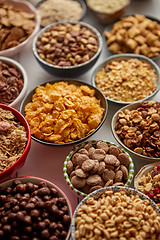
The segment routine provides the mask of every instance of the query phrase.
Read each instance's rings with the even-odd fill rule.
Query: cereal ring
[[[99,175],[95,174],[94,175],[90,175],[86,180],[86,183],[91,186],[99,185],[100,184],[102,179],[101,178]]]
[[[72,177],[71,180],[72,185],[76,188],[80,188],[84,187],[86,183],[86,179],[85,178],[81,178],[75,175],[75,176]]]
[[[109,169],[105,169],[102,175],[102,179],[106,182],[110,181],[108,180],[113,180],[115,177],[115,172],[114,171]]]
[[[83,162],[81,167],[84,172],[88,172],[93,168],[95,163],[94,164],[94,160],[88,159],[90,160],[87,160]]]
[[[129,157],[124,153],[120,153],[117,158],[118,158],[118,159],[122,165],[128,166],[129,164]]]
[[[108,148],[109,150],[108,144],[102,141],[98,141],[97,144],[97,149],[103,149],[107,154],[108,152]]]

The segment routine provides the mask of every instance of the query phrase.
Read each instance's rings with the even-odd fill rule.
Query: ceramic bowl
[[[55,75],[59,77],[76,77],[83,74],[91,69],[92,67],[96,62],[102,50],[102,39],[101,35],[96,28],[88,24],[83,22],[73,21],[66,21],[62,22],[59,22],[51,24],[43,28],[35,37],[33,41],[32,47],[33,53],[36,59],[42,68],[49,73],[53,75]],[[42,59],[37,51],[37,43],[38,39],[41,35],[45,33],[53,27],[56,26],[66,24],[68,23],[73,25],[78,24],[80,24],[81,27],[85,27],[87,28],[95,34],[98,41],[98,49],[96,53],[88,60],[82,63],[76,64],[78,65],[65,66],[61,66],[53,64],[48,62],[44,59]],[[54,44],[50,46],[55,48]],[[66,57],[67,55],[67,53],[63,52],[65,55]],[[55,53],[55,51],[53,51],[53,56]],[[82,52],[81,54],[83,54],[83,49]]]
[[[14,67],[22,76],[23,86],[22,90],[20,91],[18,96],[11,102],[7,102],[7,105],[11,107],[13,107],[17,109],[17,111],[19,107],[22,100],[26,94],[27,93],[28,85],[28,77],[26,72],[23,66],[15,60],[14,59],[2,56],[0,56],[0,62],[1,62],[10,66],[10,67]],[[6,104],[6,103],[2,102],[0,98],[0,103]],[[14,73],[13,75],[12,73],[10,77],[14,77]],[[13,87],[15,86],[11,86],[9,87]],[[14,99],[14,96],[13,97]]]
[[[86,14],[87,9],[86,4],[83,0],[73,0],[79,3],[82,9],[82,13],[79,19],[77,19],[78,21],[82,21]],[[43,15],[43,11],[41,9],[41,11],[40,13],[39,8],[42,4],[46,2],[48,0],[42,0],[38,2],[35,6],[39,12],[41,17],[41,13],[42,12],[42,16]],[[49,24],[54,23],[50,21],[52,20],[48,21],[48,24],[44,25],[44,23],[43,25],[41,20],[41,27],[44,27],[48,25]],[[66,20],[71,20],[71,19],[65,19],[68,17],[64,16],[59,16],[59,19],[61,19],[60,21],[63,21],[63,19],[60,18],[62,17]],[[49,11],[49,14],[48,16],[51,20],[52,18],[51,11]],[[46,9],[47,11],[47,6],[45,5],[44,4],[44,8],[47,13]],[[47,17],[46,13],[44,16],[45,16],[45,20],[47,18],[46,15]],[[72,20],[74,20],[76,19],[73,19],[73,15],[72,14]],[[55,14],[55,10],[54,9],[53,14]],[[59,15],[61,15],[60,12]]]
[[[125,220],[121,220],[121,222],[116,222],[116,224],[112,218],[113,213],[111,209],[115,207],[113,206],[110,201],[109,204],[107,200],[102,203],[93,202],[91,199],[98,200],[101,196],[101,195],[106,193],[107,192],[120,193],[122,190],[128,196],[133,195],[138,196],[142,201],[146,201],[146,199],[149,203],[149,206],[152,207],[158,217],[160,216],[160,210],[152,200],[147,197],[147,196],[136,190],[132,188],[124,187],[106,187],[108,188],[103,188],[95,191],[84,198],[79,204],[75,210],[72,218],[71,229],[71,235],[73,240],[77,239],[78,234],[76,226],[78,221],[77,217],[78,215],[80,219],[81,217],[80,212],[81,210],[81,214],[85,217],[86,216],[85,222],[85,226],[89,225],[90,226],[88,222],[86,224],[86,219],[92,221],[91,225],[93,226],[101,226],[101,229],[105,228],[105,233],[107,234],[103,234],[103,230],[93,232],[94,227],[92,229],[91,227],[89,233],[93,236],[95,236],[94,232],[99,232],[99,234],[102,234],[102,238],[107,239],[112,239],[111,234],[110,229],[116,229],[114,226],[114,222],[116,225],[121,224],[126,221]],[[100,224],[99,221],[101,220],[97,220],[97,218],[92,219],[92,209],[94,209],[93,212],[93,216],[98,215],[98,219],[100,219],[102,215],[102,211],[106,211],[104,215],[105,215],[107,220],[102,220]],[[117,232],[118,231],[114,231],[114,238],[118,240]],[[82,225],[81,229],[84,229],[84,221],[79,225]],[[119,206],[120,208],[120,202],[117,195],[116,195]],[[118,213],[117,214],[116,218],[120,217],[120,213]],[[117,202],[115,200],[114,204],[115,206]],[[125,209],[124,211],[128,209],[125,205]],[[86,204],[90,204],[88,208]],[[84,236],[82,232],[80,236]],[[104,227],[104,223],[109,225],[106,225]],[[87,213],[87,211],[89,207],[89,211]],[[137,215],[137,219],[138,217],[140,222],[140,219]],[[112,228],[110,225],[108,224],[112,224]],[[99,215],[98,210],[101,214]],[[100,229],[98,228],[95,227],[95,229]],[[91,201],[93,203],[91,206]],[[158,229],[157,231],[157,236],[158,234]],[[131,200],[130,204],[133,201]],[[123,214],[122,210],[121,214]],[[104,208],[101,207],[103,206]],[[133,205],[132,208],[133,210]],[[86,233],[87,235],[87,230]]]
[[[43,186],[47,186],[48,188],[52,188],[57,190],[56,196],[55,198],[53,194],[52,197],[54,200],[56,197],[59,198],[64,198],[65,200],[65,204],[67,207],[68,211],[67,212],[67,216],[68,214],[71,219],[72,217],[73,212],[71,204],[68,198],[64,192],[56,185],[54,183],[47,180],[39,177],[29,176],[23,176],[21,177],[14,178],[8,181],[6,181],[0,184],[1,192],[2,190],[2,186],[5,189],[12,186],[12,185],[16,183],[13,181],[19,181],[23,184],[31,183],[36,185],[39,186],[39,190],[41,188],[42,189],[42,184],[40,188],[39,184],[41,183],[46,185],[43,185]],[[65,238],[63,237],[64,240],[69,240],[70,238],[70,226],[68,229],[67,236]],[[37,217],[33,217],[31,226],[33,226],[34,220]],[[41,196],[41,199],[43,199],[43,196]],[[49,239],[49,236],[48,238],[44,237],[46,238],[44,239]],[[25,194],[27,192],[26,190]],[[24,194],[22,193],[21,193],[22,195]],[[21,201],[17,202],[20,203],[20,202]],[[42,209],[43,211],[43,206]],[[49,217],[51,217],[50,215]],[[60,210],[60,207],[59,208]],[[37,219],[36,220],[37,222]]]
[[[119,136],[116,132],[116,126],[118,118],[119,113],[122,112],[136,110],[141,107],[140,106],[141,103],[136,103],[134,104],[127,105],[121,108],[113,115],[111,123],[111,129],[114,137],[117,142],[128,152],[136,158],[140,158],[139,159],[152,161],[152,162],[160,160],[160,157],[155,157],[144,154],[146,155],[144,155],[143,152],[141,154],[137,152],[136,152],[130,148],[126,146],[122,140],[121,140]],[[144,138],[143,134],[146,134],[142,132],[142,136],[143,136],[142,140]],[[137,126],[138,126],[138,123],[134,125]],[[143,101],[146,102],[151,102],[149,101]],[[149,139],[149,135],[147,138]],[[140,148],[142,145],[141,143]],[[157,149],[156,151],[158,151]],[[132,137],[133,139],[133,136]]]
[[[31,143],[31,135],[29,126],[23,115],[20,112],[13,108],[3,104],[0,104],[0,108],[11,111],[19,121],[25,127],[27,134],[28,141],[27,142],[24,150],[22,154],[13,165],[12,165],[5,170],[1,172],[0,173],[0,182],[4,181],[15,176],[16,172],[20,170],[23,166],[24,165],[28,154],[30,149]]]
[[[142,55],[140,55],[127,53],[125,54],[116,54],[111,56],[107,58],[101,63],[96,67],[92,74],[91,81],[91,82],[94,87],[97,87],[96,82],[96,74],[104,68],[105,68],[106,65],[111,64],[112,61],[114,61],[118,62],[124,60],[126,61],[130,59],[137,59],[143,62],[144,63],[148,63],[151,67],[151,69],[154,69],[157,76],[157,81],[155,82],[156,88],[151,94],[139,100],[135,101],[122,101],[116,100],[113,98],[107,97],[107,95],[105,96],[106,98],[108,100],[115,103],[122,104],[124,105],[125,104],[137,103],[151,98],[159,91],[160,87],[160,70],[158,66],[154,61],[149,58]],[[134,89],[138,91],[138,84]],[[132,74],[133,78],[135,77]],[[102,80],[103,82],[103,77]],[[131,90],[133,91],[133,89]],[[105,95],[105,93],[103,94]]]
[[[104,107],[104,110],[101,122],[100,123],[95,129],[95,130],[91,132],[83,138],[78,139],[74,141],[64,143],[60,143],[48,142],[37,138],[33,135],[31,136],[33,140],[34,140],[40,143],[53,146],[64,146],[73,145],[78,143],[84,141],[98,131],[103,124],[107,116],[108,110],[108,104],[103,94],[97,89],[88,84],[75,79],[66,79],[64,80],[56,80],[48,82],[48,83],[53,84],[55,83],[62,82],[67,82],[68,84],[72,84],[80,87],[81,86],[87,86],[91,89],[95,91],[95,95],[96,99],[100,100],[100,104],[103,109]],[[35,88],[25,97],[20,106],[20,111],[25,117],[25,106],[32,101],[32,97],[35,92],[36,88]],[[47,82],[41,85],[39,86],[45,86],[47,83]]]
[[[18,0],[2,0],[2,2],[7,3],[12,5],[16,8],[21,9],[21,10],[35,15],[35,27],[31,35],[25,40],[17,45],[18,46],[13,47],[0,51],[0,56],[12,57],[17,54],[22,50],[24,46],[28,45],[32,41],[34,36],[36,35],[39,30],[40,26],[40,18],[39,14],[37,10],[29,1],[23,0],[24,1]]]
[[[113,22],[117,20],[123,15],[124,15],[127,9],[130,4],[130,0],[127,0],[125,4],[123,2],[123,5],[116,8],[116,2],[113,9],[107,9],[107,8],[103,2],[104,6],[105,7],[100,7],[100,3],[98,4],[97,5],[98,1],[93,1],[93,3],[92,4],[92,0],[86,0],[86,3],[88,7],[93,13],[100,23],[104,24],[108,24]],[[106,1],[105,1],[106,3],[108,2]]]
[[[74,192],[75,195],[81,198],[87,197],[85,196],[89,195],[87,193],[82,191],[82,190],[75,187],[73,185],[71,182],[70,176],[67,169],[67,163],[72,160],[73,155],[79,151],[81,149],[87,144],[91,144],[94,148],[96,146],[97,140],[92,140],[90,141],[86,141],[75,146],[73,148],[69,153],[66,158],[64,162],[63,169],[64,176],[67,184],[70,189]],[[122,148],[114,143],[105,140],[101,140],[104,142],[110,145],[113,145],[117,147],[124,153],[129,157],[129,165],[127,166],[128,172],[128,178],[124,185],[124,186],[129,187],[133,179],[134,173],[134,164],[132,159],[128,153]]]

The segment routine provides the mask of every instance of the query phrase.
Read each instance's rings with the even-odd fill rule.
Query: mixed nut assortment
[[[62,23],[54,25],[39,36],[36,43],[38,55],[45,61],[51,64],[59,66],[74,66],[86,62],[94,56],[98,50],[99,43],[95,32],[90,29],[86,26],[84,26],[80,23]]]
[[[37,184],[35,184],[30,181],[24,183],[20,180],[17,179],[13,181],[11,186],[7,187],[0,187],[0,239],[3,240],[28,240],[32,239],[36,240],[49,239],[51,240],[66,239],[66,238],[70,224],[71,218],[69,214],[68,209],[67,203],[65,198],[58,195],[57,189],[53,187],[51,188],[48,187],[46,182],[41,181]]]
[[[122,149],[113,144],[102,141],[98,141],[94,143],[88,143],[86,144],[72,155],[71,159],[67,163],[67,172],[69,176],[72,185],[77,189],[86,194],[101,188],[109,186],[124,186],[128,179],[130,158],[126,152],[122,151]]]
[[[15,64],[9,64],[6,62],[0,61],[0,103],[8,105],[9,104],[13,102],[19,95],[23,87],[23,78],[22,73],[13,65]]]
[[[140,104],[138,108],[131,110],[127,109],[123,111],[119,111],[118,114],[118,118],[116,123],[115,128],[116,133],[122,142],[130,149],[139,154],[150,157],[159,158],[160,158],[160,103],[153,101],[141,101]]]

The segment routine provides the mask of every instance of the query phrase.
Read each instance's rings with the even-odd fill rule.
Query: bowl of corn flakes
[[[90,141],[85,141],[73,147],[66,157],[63,167],[63,171],[66,182],[68,186],[79,198],[83,198],[92,192],[98,189],[109,186],[122,186],[129,187],[133,179],[134,173],[134,162],[130,156],[123,148],[116,144],[105,140],[92,140]]]
[[[8,179],[14,177],[17,171],[22,168],[25,162],[30,149],[31,143],[31,135],[29,126],[26,120],[22,114],[14,108],[11,107],[4,104],[0,104],[0,159],[0,182]]]
[[[72,218],[71,227],[71,235],[73,240],[84,239],[84,240],[91,239],[124,239],[135,238],[144,239],[158,239],[160,235],[160,210],[156,204],[152,200],[142,193],[132,188],[125,187],[119,186],[113,186],[96,190],[84,198],[79,204],[75,210]],[[153,234],[152,228],[154,228],[154,232]]]
[[[64,79],[66,80],[56,80],[45,83],[37,87],[28,94],[21,104],[20,108],[20,112],[24,115],[30,126],[32,138],[40,143],[56,146],[68,145],[75,144],[79,142],[83,141],[93,135],[103,124],[106,118],[108,110],[108,105],[106,99],[100,91],[94,87],[86,83],[84,83],[78,80]]]
[[[105,95],[106,99],[112,102],[120,104],[129,104],[138,103],[142,101],[142,100],[146,100],[152,97],[159,91],[160,87],[160,70],[158,65],[154,61],[147,57],[143,55],[127,53],[122,54],[115,54],[107,58],[95,68],[91,78],[92,85],[96,87]]]
[[[40,16],[36,8],[29,2],[25,0],[24,1],[18,0],[1,0],[0,3],[0,8],[1,12],[0,21],[1,26],[0,33],[1,38],[0,39],[0,55],[3,56],[9,57],[13,56],[19,52],[20,52],[22,48],[32,41],[33,38],[39,30],[40,26]]]
[[[112,118],[111,125],[111,129],[114,137],[119,144],[128,152],[137,158],[143,160],[151,161],[154,162],[160,160],[160,127],[159,123],[160,119],[160,103],[155,101],[141,101],[140,103],[132,104],[125,106],[121,108],[116,112]]]

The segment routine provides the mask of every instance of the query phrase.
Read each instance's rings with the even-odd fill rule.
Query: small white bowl
[[[39,13],[35,7],[29,1],[23,0],[1,0],[6,4],[10,4],[19,9],[28,13],[31,13],[35,15],[35,27],[31,35],[25,40],[19,44],[17,46],[0,51],[0,56],[3,56],[10,57],[15,55],[22,50],[23,47],[31,41],[32,41],[33,37],[36,35],[39,30],[40,26],[40,17]]]
[[[15,60],[11,58],[2,56],[0,56],[0,61],[1,61],[9,65],[13,66],[22,74],[23,78],[23,87],[20,93],[16,99],[8,105],[8,106],[12,107],[16,109],[19,109],[20,104],[23,99],[25,96],[27,92],[28,86],[28,79],[27,74],[25,70],[22,65]],[[1,104],[1,100],[0,102]]]

